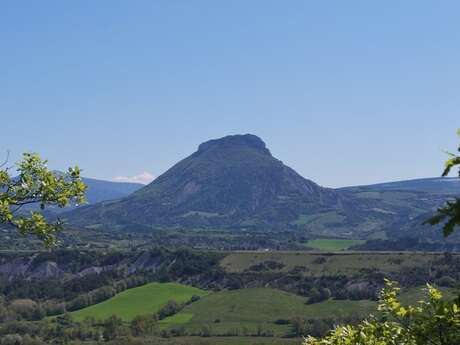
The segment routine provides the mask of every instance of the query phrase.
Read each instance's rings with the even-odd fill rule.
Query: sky
[[[201,142],[231,134],[250,133],[260,136],[275,156],[304,176],[324,186],[337,187],[440,175],[445,157],[443,150],[456,150],[459,140],[455,133],[460,124],[460,1],[353,1],[188,0],[124,1],[111,0],[47,1],[2,0],[0,7],[0,157],[10,150],[10,162],[18,161],[24,151],[36,152],[48,160],[50,168],[62,170],[77,163],[85,176],[110,180],[147,182],[196,150]]]

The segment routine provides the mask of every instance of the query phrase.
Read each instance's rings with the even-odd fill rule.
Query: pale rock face
[[[64,265],[59,265],[55,262],[50,260],[37,262],[39,255],[35,254],[30,256],[25,256],[8,259],[3,257],[0,262],[0,275],[7,277],[11,281],[16,279],[31,280],[58,279],[70,280],[82,278],[89,275],[98,275],[102,273],[124,268],[130,274],[134,273],[139,270],[146,271],[156,271],[164,262],[161,257],[155,256],[148,252],[144,253],[124,259],[111,265],[99,266],[88,266],[83,268],[77,272],[72,272],[69,268]]]

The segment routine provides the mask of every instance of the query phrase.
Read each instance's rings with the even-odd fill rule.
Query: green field
[[[308,241],[304,246],[317,249],[324,251],[336,251],[345,250],[355,245],[363,244],[367,241],[363,240],[341,239],[317,239]]]
[[[170,300],[178,302],[186,302],[194,295],[203,296],[207,295],[207,292],[194,287],[173,283],[151,283],[146,285],[124,291],[110,299],[100,303],[71,313],[71,314],[77,321],[81,321],[86,317],[93,317],[97,319],[105,319],[113,315],[117,315],[125,321],[131,321],[136,315],[151,314],[156,312]]]
[[[288,344],[289,342],[275,342],[277,338],[292,334],[292,326],[288,324],[275,324],[276,319],[290,320],[297,316],[308,319],[335,317],[341,318],[355,316],[364,318],[370,314],[377,313],[377,302],[368,300],[329,300],[313,304],[305,304],[307,298],[276,289],[268,288],[247,288],[236,290],[226,290],[210,294],[205,291],[189,286],[173,283],[152,283],[144,286],[127,290],[104,302],[72,313],[75,319],[80,321],[89,316],[99,319],[105,319],[114,314],[118,315],[125,321],[129,321],[138,315],[152,314],[160,309],[169,300],[180,302],[188,301],[193,295],[200,295],[201,299],[184,307],[180,312],[159,322],[161,329],[182,328],[190,335],[198,335],[206,328],[210,336],[222,336],[216,344]],[[405,303],[415,304],[423,295],[420,287],[407,290],[402,293],[401,300]],[[253,337],[258,331],[276,338],[267,338]],[[181,337],[189,340],[183,344],[195,344],[191,340],[199,337]],[[442,289],[446,297],[452,296],[447,289]],[[208,342],[197,342],[201,344],[212,344]],[[249,342],[255,338],[258,342]]]
[[[296,316],[314,319],[335,316],[358,315],[365,316],[376,309],[376,303],[368,300],[358,301],[338,300],[330,300],[315,304],[305,305],[306,298],[282,291],[269,288],[248,288],[244,289],[218,292],[207,296],[196,302],[189,305],[177,314],[160,322],[164,327],[183,326],[189,333],[198,332],[205,325],[209,328],[212,335],[220,335],[235,331],[239,335],[245,335],[254,334],[260,326],[263,330],[273,331],[276,336],[283,336],[289,333],[290,325],[278,325],[273,322],[279,319],[290,319]]]

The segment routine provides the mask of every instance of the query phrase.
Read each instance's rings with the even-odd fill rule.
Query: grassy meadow
[[[131,321],[136,315],[152,314],[156,312],[170,300],[178,302],[187,302],[193,295],[206,296],[207,292],[194,287],[173,283],[151,283],[140,287],[129,289],[105,301],[71,313],[71,314],[77,321],[81,321],[86,317],[93,317],[96,319],[105,319],[113,315],[117,315],[125,321]]]
[[[279,319],[289,320],[296,316],[312,319],[343,315],[356,315],[365,316],[375,310],[375,302],[364,300],[360,301],[336,300],[329,300],[319,303],[309,305],[305,304],[306,298],[279,290],[268,288],[247,288],[237,290],[223,291],[211,294],[187,306],[180,313],[159,322],[164,326],[171,327],[182,326],[191,333],[200,331],[205,324],[209,328],[211,335],[223,334],[235,332],[239,335],[255,334],[258,328],[262,329],[262,332],[268,330],[273,332],[275,336],[283,336],[289,333],[291,326],[274,324]]]

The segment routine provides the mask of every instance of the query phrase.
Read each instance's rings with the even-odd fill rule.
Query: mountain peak
[[[262,139],[255,135],[251,134],[246,134],[242,135],[240,134],[238,135],[231,135],[220,138],[207,141],[199,145],[198,152],[204,152],[215,148],[219,149],[232,148],[245,147],[255,149],[260,151],[266,154],[271,155],[269,151],[266,147],[265,143]]]
[[[207,141],[199,145],[198,151],[180,161],[148,185],[126,198],[108,205],[101,204],[94,207],[83,208],[71,216],[75,224],[87,224],[93,222],[108,224],[119,224],[123,227],[138,225],[151,227],[218,228],[246,228],[247,226],[261,228],[289,227],[300,215],[340,208],[341,196],[336,192],[322,188],[313,182],[305,179],[271,155],[264,142],[256,135],[233,135]]]

